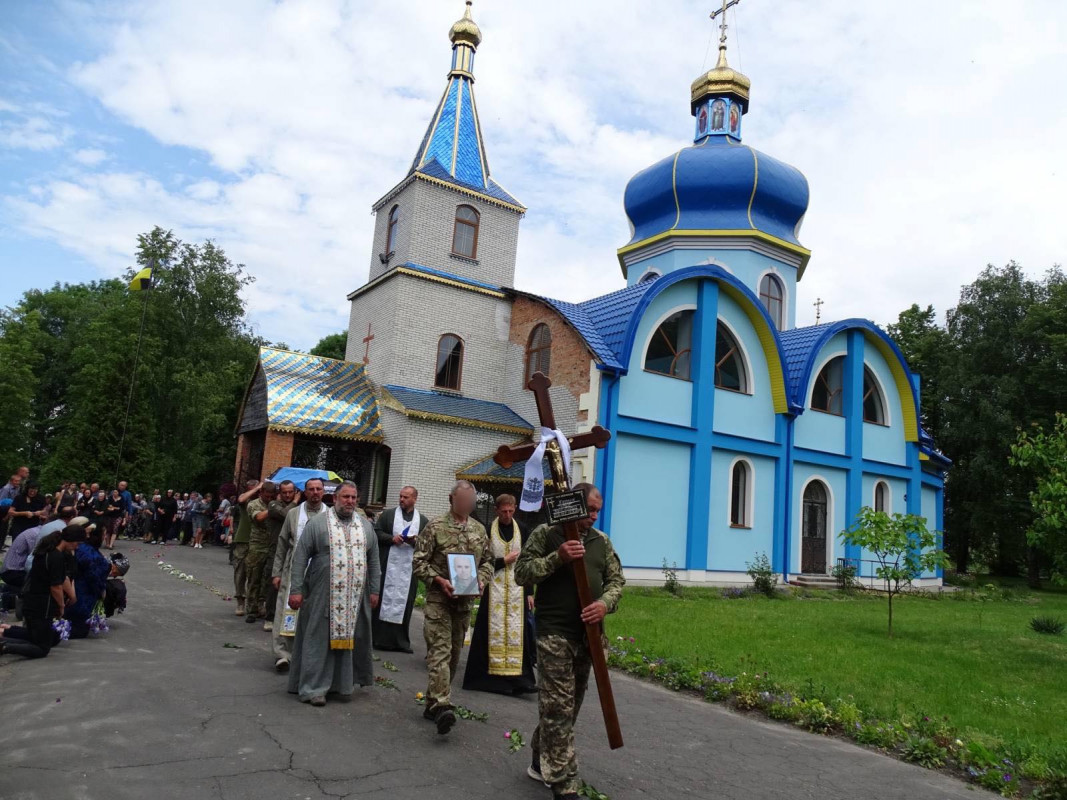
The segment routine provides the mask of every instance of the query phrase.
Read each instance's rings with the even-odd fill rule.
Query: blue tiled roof
[[[410,168],[409,175],[421,174],[467,190],[477,192],[507,204],[522,207],[518,200],[491,179],[473,93],[473,83],[468,75],[452,73]]]
[[[424,266],[413,262],[405,262],[401,267],[450,280],[493,291],[501,291],[500,287],[484,282],[447,272],[446,271]]]
[[[504,404],[465,397],[443,392],[390,385],[382,387],[408,412],[416,416],[423,415],[434,417],[444,417],[462,424],[479,424],[520,432],[533,431],[533,426],[509,407]]]
[[[787,390],[790,397],[796,398],[804,387],[800,386],[814,348],[821,337],[827,330],[827,326],[808,326],[780,332],[780,338],[785,359]]]
[[[613,368],[625,368],[618,360],[627,325],[638,302],[651,285],[650,282],[635,285],[577,304],[546,297],[539,298],[556,309],[580,334],[603,365]]]
[[[525,462],[519,462],[506,469],[501,467],[493,460],[493,455],[459,470],[455,473],[457,478],[469,480],[481,479],[520,483],[523,481],[525,466]],[[548,483],[552,483],[552,476],[546,458],[542,463],[544,480]]]

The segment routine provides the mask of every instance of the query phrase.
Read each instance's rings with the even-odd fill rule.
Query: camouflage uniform
[[[277,592],[273,589],[272,574],[280,531],[284,523],[289,510],[296,508],[298,504],[295,500],[287,504],[279,499],[274,499],[268,505],[268,512],[267,524],[270,536],[266,560],[262,569],[261,598],[265,598],[268,616],[271,621],[277,598]]]
[[[268,505],[257,496],[248,503],[245,512],[249,518],[250,532],[247,555],[245,560],[246,576],[246,586],[245,593],[247,613],[259,615],[260,605],[266,600],[263,584],[264,573],[269,571],[272,565],[267,564],[271,548],[271,532],[272,524],[269,518],[257,522],[255,516],[268,510]]]
[[[582,786],[574,744],[574,727],[588,684],[591,663],[573,572],[563,564],[557,552],[565,537],[561,527],[541,525],[532,532],[515,565],[516,582],[524,586],[538,586],[535,597],[539,683],[539,724],[534,732],[531,743],[534,761],[539,761],[541,774],[556,795],[577,793]],[[609,539],[601,532],[591,528],[582,537],[587,552],[584,558],[592,596],[604,602],[609,613],[616,611],[625,583],[620,562]],[[606,647],[606,641],[601,633],[601,646]]]
[[[426,696],[426,712],[431,714],[442,708],[451,708],[450,687],[456,672],[470,619],[470,612],[476,597],[461,597],[449,600],[433,580],[437,577],[449,578],[447,555],[451,553],[472,553],[478,566],[478,579],[484,587],[493,577],[493,558],[484,526],[472,517],[461,525],[450,512],[431,522],[418,537],[413,560],[413,575],[428,586],[424,612],[424,636],[427,648],[426,661],[429,675]]]

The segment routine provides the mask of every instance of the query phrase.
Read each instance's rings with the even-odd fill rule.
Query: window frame
[[[838,353],[829,357],[821,366],[813,382],[808,407],[813,411],[839,417],[845,417],[844,394],[845,374],[844,376],[845,354]],[[822,376],[832,364],[839,360],[841,361],[840,376],[840,385],[837,392],[829,394],[829,408],[820,408],[815,406],[814,401],[815,391]],[[840,411],[832,410],[834,395],[840,396]]]
[[[728,484],[728,494],[727,513],[729,528],[740,530],[752,530],[754,523],[754,505],[753,501],[755,480],[753,464],[747,458],[738,457],[731,461]],[[742,516],[739,522],[735,514],[735,493],[737,482],[737,471],[739,467],[743,470],[743,478],[742,495],[740,499]]]
[[[874,511],[881,511],[888,514],[892,514],[892,497],[891,488],[886,480],[879,479],[875,482],[873,490],[872,507]],[[884,494],[882,508],[879,508],[879,489],[884,488]]]
[[[714,388],[748,396],[752,396],[749,377],[750,371],[748,358],[740,339],[730,327],[726,324],[722,318],[718,318],[716,322],[715,353],[715,362],[713,380]],[[719,376],[722,364],[735,352],[739,362],[740,368],[741,388],[736,388],[720,385]],[[721,330],[732,342],[734,346],[729,354],[718,360],[718,343]]]
[[[531,364],[532,356],[538,353],[538,370],[550,378],[551,362],[551,353],[553,340],[551,328],[545,322],[537,322],[527,338],[523,389],[527,385],[532,377]],[[547,335],[547,342],[534,347],[534,337],[543,329]],[[544,369],[540,368],[545,361]]]
[[[759,299],[777,329],[781,331],[785,323],[785,303],[786,293],[783,281],[773,272],[766,272],[761,276],[759,286]],[[776,287],[779,294],[778,298],[771,298],[764,290],[765,281]],[[767,300],[775,300],[778,304],[778,310],[777,314],[772,313]]]
[[[880,382],[872,369],[865,362],[864,367],[864,388],[861,406],[861,413],[864,423],[876,425],[883,427],[889,427],[888,403]],[[874,393],[881,411],[882,420],[868,419],[866,412],[866,404],[868,396]],[[867,388],[868,378],[871,386],[869,392]]]
[[[451,255],[460,258],[472,260],[477,260],[481,213],[473,206],[469,204],[461,204],[456,207],[454,218],[453,234],[451,246]],[[473,229],[471,251],[470,255],[456,250],[457,237],[460,224]],[[474,221],[460,219],[460,213],[464,208],[474,214]]]
[[[395,237],[399,222],[399,204],[395,204],[390,210],[387,220],[387,235],[384,252],[384,255],[388,256],[394,252]]]
[[[440,335],[435,355],[434,374],[434,388],[448,391],[461,392],[462,388],[463,364],[465,357],[465,340],[460,335],[453,333],[447,332]],[[460,346],[456,383],[455,387],[446,386],[438,383],[437,379],[440,368],[438,364],[440,360],[441,346],[446,337],[452,337],[457,340]]]
[[[695,306],[688,305],[680,307],[675,307],[657,321],[645,345],[642,361],[642,367],[645,372],[687,382],[692,383],[692,339],[695,334],[692,322],[690,333],[690,347],[677,352],[664,333],[663,337],[673,355],[672,366],[681,355],[688,353],[690,357],[690,365],[689,374],[684,377],[648,367],[648,352],[656,335],[661,333],[661,328],[674,316],[688,313],[694,323],[697,310]]]

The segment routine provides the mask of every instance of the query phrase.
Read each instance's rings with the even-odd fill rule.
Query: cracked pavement
[[[234,615],[235,606],[212,591],[233,590],[225,549],[158,548],[123,542],[116,548],[130,555],[129,611],[113,620],[110,635],[59,645],[47,659],[34,662],[8,656],[0,657],[0,692],[6,719],[0,738],[0,796],[6,800],[249,798],[311,800],[330,798],[477,800],[492,798],[550,798],[549,790],[525,776],[530,748],[510,755],[503,733],[515,727],[529,740],[536,722],[536,701],[454,690],[454,702],[490,715],[487,722],[460,720],[448,737],[439,737],[413,697],[425,688],[420,613],[411,621],[415,655],[380,653],[375,674],[393,679],[400,691],[376,686],[357,691],[352,702],[312,708],[286,692],[286,677],[274,673],[268,633]],[[614,753],[607,747],[594,689],[577,725],[583,778],[613,800],[684,798],[868,798],[878,800],[994,797],[943,774],[909,765],[857,746],[734,712],[612,673],[626,746]],[[166,562],[195,575],[204,585],[182,581],[156,568],[161,551]],[[399,673],[384,670],[385,660],[397,665]]]

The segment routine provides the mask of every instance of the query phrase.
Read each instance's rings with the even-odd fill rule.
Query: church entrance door
[[[817,480],[809,483],[804,491],[802,511],[802,547],[801,572],[805,574],[825,574],[827,570],[827,560],[826,551],[828,494],[825,485]]]

